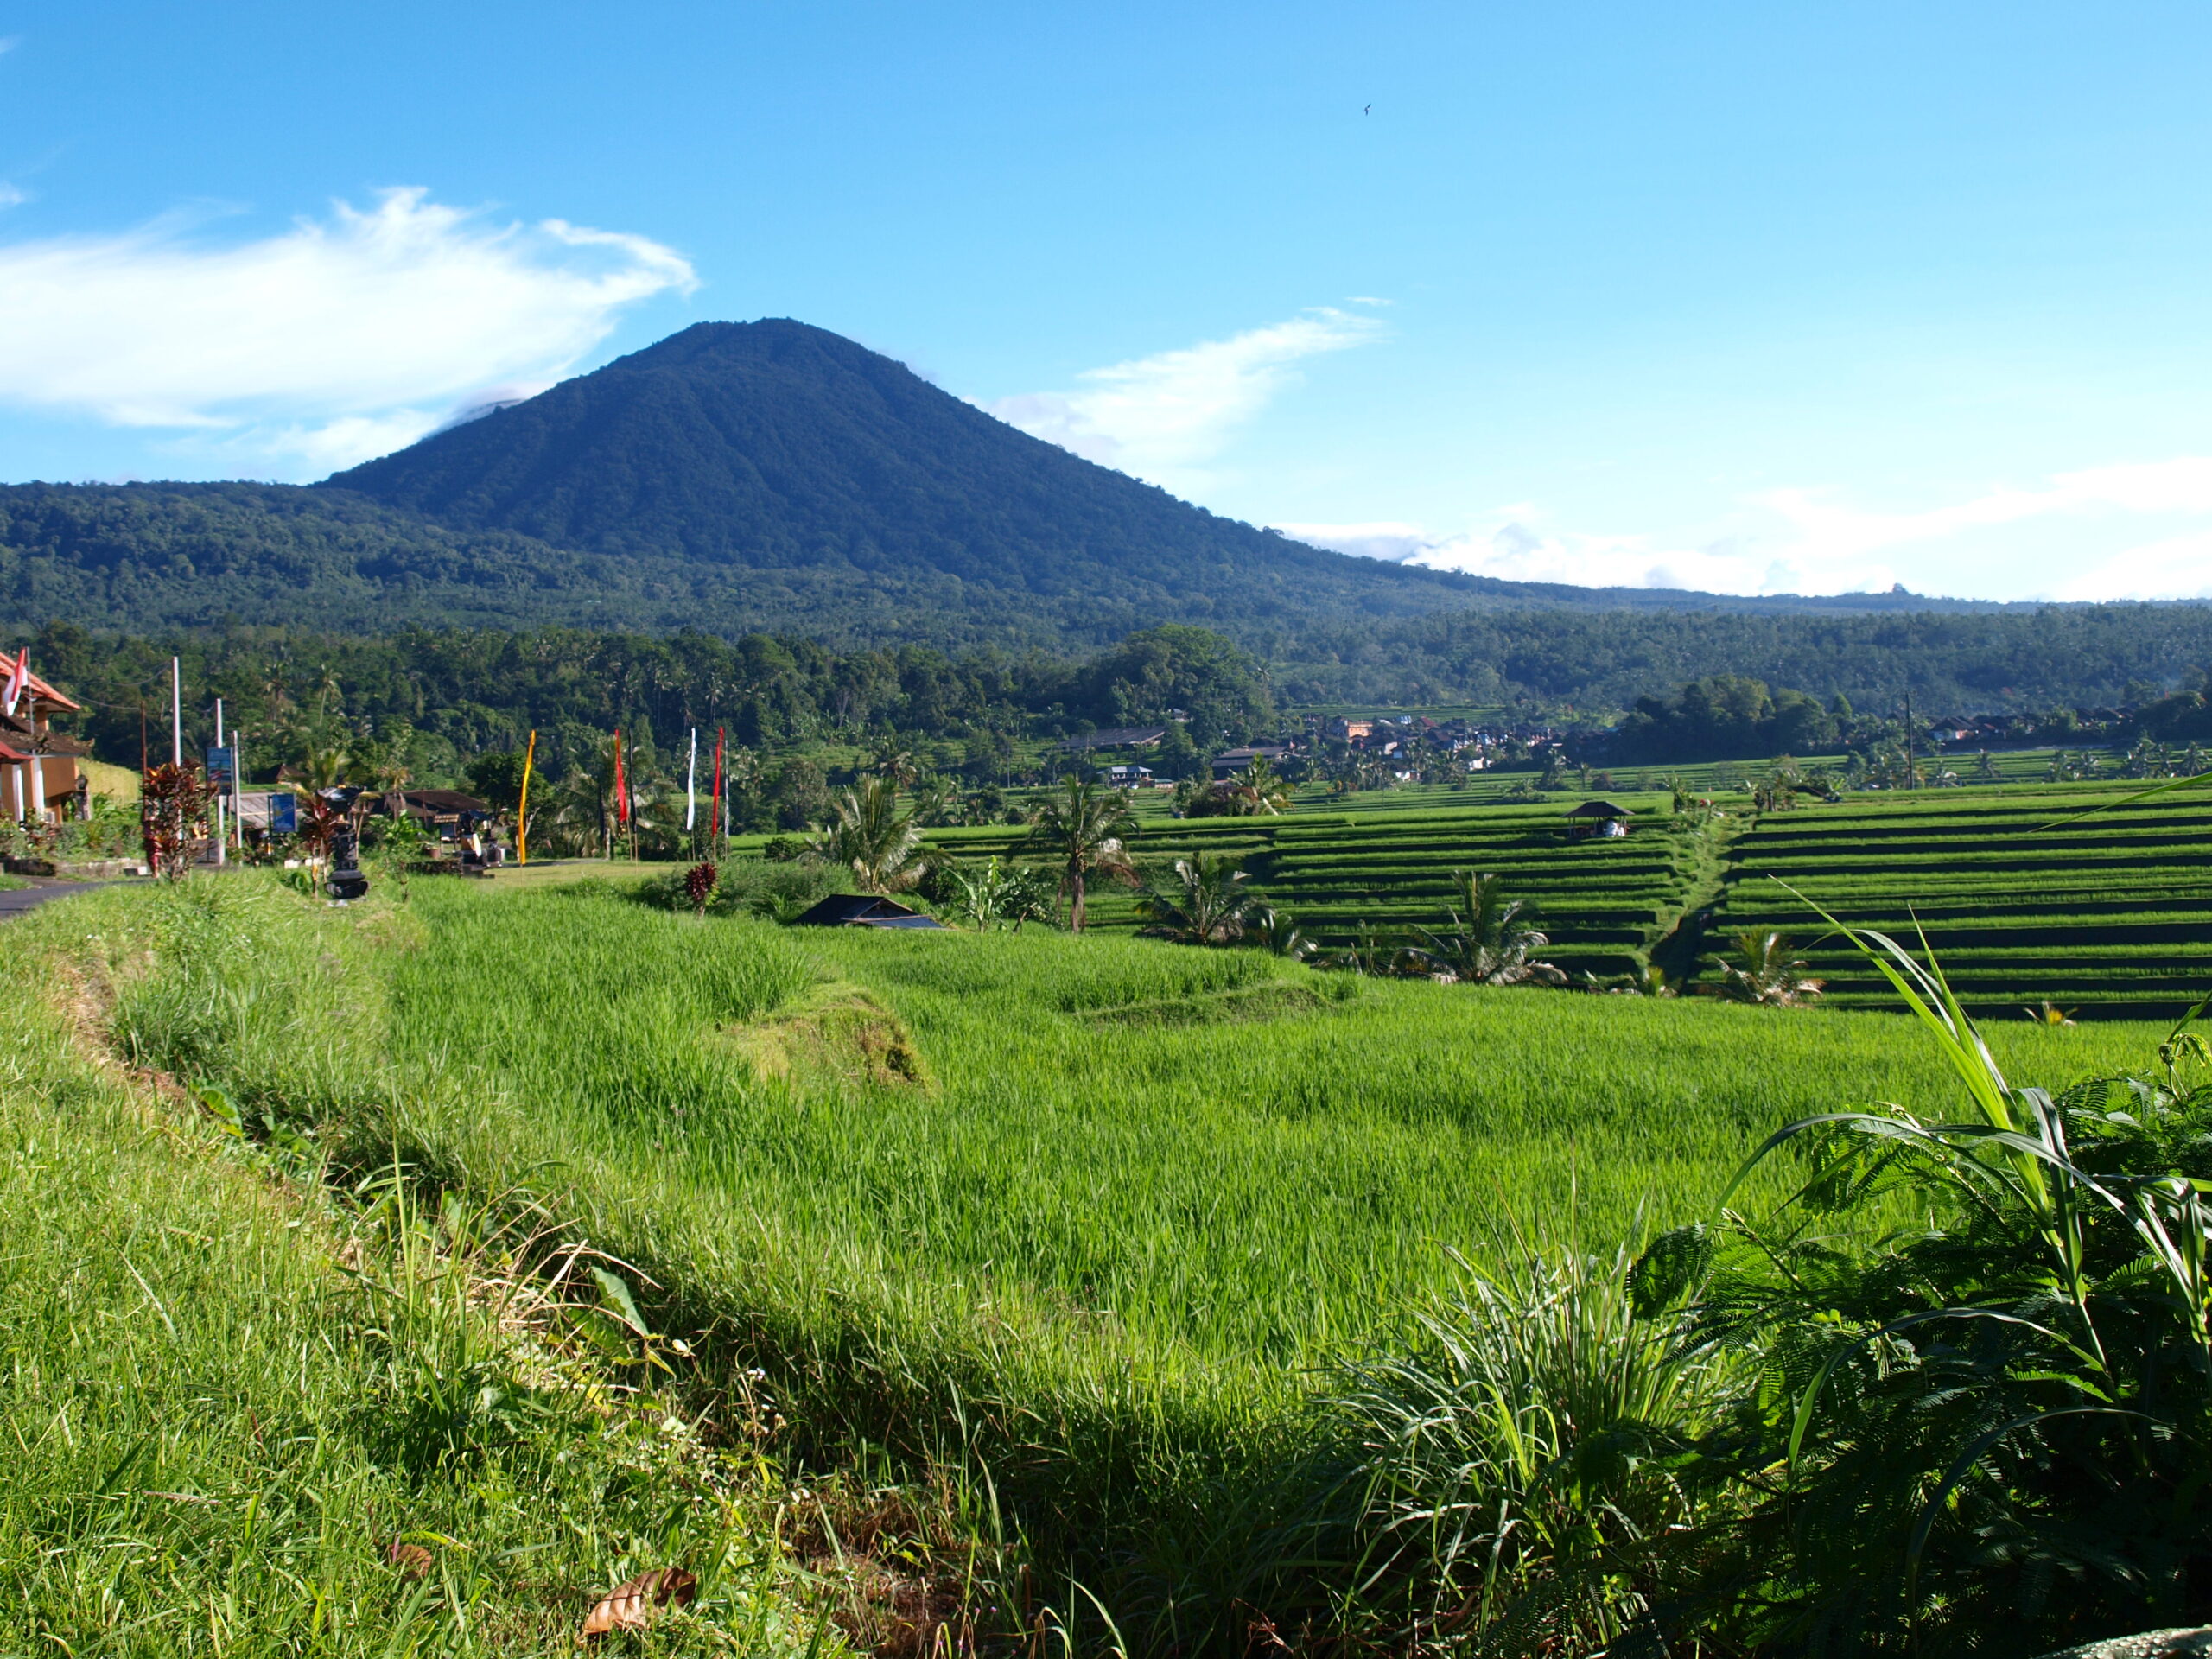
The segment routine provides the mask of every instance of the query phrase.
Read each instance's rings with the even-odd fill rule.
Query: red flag
[[[613,736],[614,784],[615,806],[618,823],[627,824],[630,817],[629,802],[623,760],[621,738],[618,728]]]
[[[4,712],[12,717],[28,682],[28,649],[26,645],[10,671],[6,683],[4,695]]]
[[[722,825],[721,807],[723,770],[723,752],[724,738],[723,728],[717,728],[710,824],[710,835],[719,835]]]

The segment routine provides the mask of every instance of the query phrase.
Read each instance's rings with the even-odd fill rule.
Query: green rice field
[[[1654,818],[1631,836],[1616,840],[1567,838],[1560,804],[1365,814],[1303,808],[1274,818],[1161,820],[1144,823],[1130,846],[1140,862],[1157,865],[1192,855],[1237,857],[1251,874],[1253,888],[1322,943],[1341,945],[1371,930],[1385,938],[1409,938],[1414,928],[1444,925],[1452,869],[1475,868],[1503,874],[1515,894],[1535,900],[1555,945],[1545,954],[1563,967],[1605,975],[1628,971],[1648,947],[1673,926],[1713,863],[1720,842],[1705,823],[1656,816],[1665,798],[1635,798]],[[962,857],[1021,855],[1024,830],[940,831],[941,842]],[[1130,931],[1140,924],[1136,896],[1128,888],[1103,885],[1092,901],[1093,926]]]
[[[1965,1002],[1980,1013],[2011,1013],[2012,1004],[2049,999],[2088,1014],[2171,1017],[2212,989],[2212,791],[2177,791],[2129,805],[2118,804],[2143,786],[2105,784],[1985,792],[1924,791],[1766,815],[1736,842],[1714,931],[1781,928],[1800,941],[1838,1006],[1876,1006],[1888,999],[1885,986],[1815,912],[1815,906],[1844,922],[1911,938],[1923,931]]]
[[[1800,944],[1839,1007],[1894,1007],[1885,986],[1813,910],[1815,904],[1842,921],[1905,934],[1922,925],[1972,1008],[2005,1015],[2048,998],[2088,1017],[2174,1018],[2212,988],[2212,791],[2177,791],[2124,807],[2145,785],[2114,781],[1861,793],[1758,814],[1747,797],[1720,797],[1713,811],[1670,817],[1667,796],[1617,788],[1606,796],[1637,814],[1632,834],[1619,841],[1570,838],[1565,813],[1585,797],[1570,793],[1535,805],[1431,804],[1450,792],[1380,791],[1358,811],[1338,798],[1272,817],[1221,819],[1141,818],[1128,844],[1141,867],[1202,852],[1242,859],[1255,892],[1325,946],[1344,946],[1368,932],[1392,943],[1445,925],[1454,868],[1502,874],[1511,893],[1534,901],[1551,944],[1541,954],[1565,969],[1603,977],[1629,972],[1659,952],[1674,972],[1700,963],[1708,979],[1737,931],[1779,928]],[[1038,856],[1019,829],[936,831],[935,841],[957,858]],[[1140,925],[1135,893],[1107,886],[1093,899],[1094,925],[1127,931]]]
[[[1305,1402],[1326,1365],[1385,1337],[1408,1303],[1452,1281],[1455,1263],[1573,1242],[1598,1247],[1707,1212],[1744,1153],[1781,1121],[1853,1102],[1946,1102],[1955,1086],[1910,1023],[1885,1015],[1369,981],[1249,952],[1192,950],[1116,935],[799,932],[745,918],[692,918],[642,906],[607,880],[530,887],[416,882],[410,899],[332,911],[255,876],[88,894],[25,923],[118,988],[111,1029],[126,1055],[227,1091],[251,1114],[312,1135],[338,1178],[401,1162],[430,1189],[521,1214],[632,1265],[654,1327],[684,1336],[730,1389],[753,1367],[794,1425],[793,1455],[988,1471],[991,1501],[1128,1610],[1165,1592],[1219,1610],[1257,1534],[1230,1518],[1304,1455]],[[2012,1022],[1992,1039],[2019,1077],[2056,1085],[2143,1058],[2160,1029],[2115,1021],[2059,1030]]]

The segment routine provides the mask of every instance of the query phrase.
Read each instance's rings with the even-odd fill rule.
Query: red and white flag
[[[10,717],[14,716],[19,700],[29,684],[27,645],[10,671],[4,690],[4,711]]]

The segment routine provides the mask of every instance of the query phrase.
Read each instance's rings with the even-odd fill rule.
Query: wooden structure
[[[1600,798],[1585,802],[1567,811],[1568,834],[1572,838],[1618,838],[1628,834],[1633,814],[1630,810],[1605,799]]]
[[[439,840],[454,840],[468,836],[498,815],[480,799],[455,791],[428,789],[398,791],[405,815],[423,823]],[[393,811],[391,794],[374,797],[375,809],[388,816]]]

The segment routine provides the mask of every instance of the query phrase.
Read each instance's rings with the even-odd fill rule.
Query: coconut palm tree
[[[1135,886],[1140,879],[1120,836],[1131,823],[1130,807],[1122,793],[1071,773],[1064,778],[1060,789],[1044,801],[1033,821],[1031,840],[1049,850],[1061,872],[1061,885],[1071,899],[1071,931],[1080,934],[1085,920],[1087,885],[1099,876]]]
[[[844,790],[835,802],[836,823],[814,831],[809,850],[817,859],[848,867],[864,888],[880,894],[905,890],[916,886],[927,872],[930,861],[921,854],[925,834],[912,815],[899,811],[899,786],[893,777],[864,777],[855,787]]]
[[[1534,907],[1530,901],[1507,898],[1503,876],[1457,869],[1451,874],[1457,903],[1449,909],[1450,926],[1440,931],[1421,930],[1424,944],[1410,949],[1408,955],[1423,971],[1473,983],[1516,984],[1534,976],[1539,965],[1530,960],[1533,952],[1550,944],[1549,938],[1533,925]]]
[[[958,788],[950,781],[942,779],[933,779],[915,785],[913,793],[912,817],[918,823],[933,827],[957,823],[961,819],[963,804]]]
[[[912,752],[894,735],[880,740],[874,748],[871,761],[875,774],[888,779],[895,787],[906,788],[913,786],[921,776],[922,764],[920,759]]]
[[[1275,955],[1302,962],[1313,955],[1317,947],[1291,918],[1262,905],[1254,909],[1246,922],[1244,935],[1249,941]]]
[[[1724,998],[1748,1004],[1780,1007],[1795,1006],[1820,998],[1825,981],[1803,976],[1807,963],[1792,956],[1793,942],[1781,932],[1749,931],[1733,936],[1741,965],[1726,965],[1719,993]]]
[[[1147,921],[1144,934],[1184,943],[1214,945],[1230,944],[1243,937],[1256,900],[1241,890],[1249,876],[1235,861],[1202,856],[1195,860],[1178,858],[1173,865],[1173,879],[1154,883],[1138,902]]]
[[[1243,771],[1230,779],[1230,816],[1275,816],[1287,810],[1291,802],[1287,786],[1264,756],[1254,756]]]

